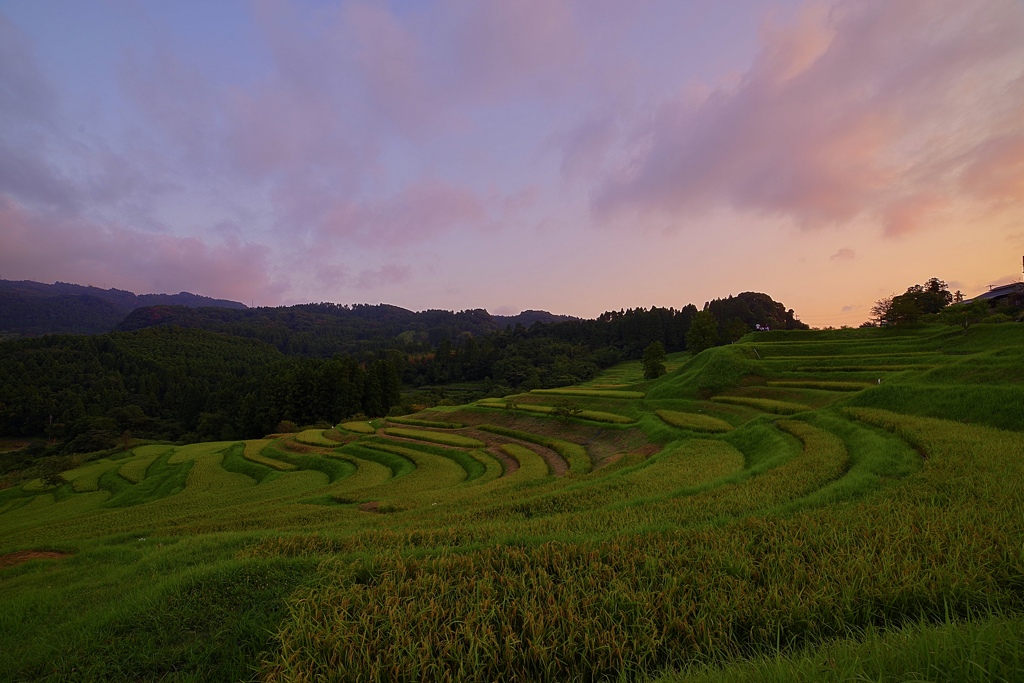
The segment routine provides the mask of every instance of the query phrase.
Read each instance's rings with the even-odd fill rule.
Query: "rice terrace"
[[[416,413],[236,440],[181,445],[153,443],[108,451],[49,482],[37,479],[0,491],[0,670],[6,680],[513,681],[1023,680],[1024,660],[1024,325],[1008,324],[755,332],[732,344],[668,356],[668,374],[645,381],[638,361],[623,362],[579,385],[433,407]]]

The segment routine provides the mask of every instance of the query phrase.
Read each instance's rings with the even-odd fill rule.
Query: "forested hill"
[[[590,351],[613,346],[617,357],[638,357],[648,343],[660,340],[669,352],[686,349],[684,338],[697,308],[691,304],[680,309],[652,307],[607,312],[592,320],[553,315],[544,311],[526,311],[515,317],[492,316],[482,308],[457,312],[432,310],[415,312],[391,305],[321,303],[237,310],[175,306],[155,306],[135,310],[116,327],[117,331],[131,331],[166,325],[206,330],[268,342],[285,354],[319,357],[394,349],[411,354],[430,353],[445,339],[455,348],[467,337],[483,337],[506,330],[529,329],[534,335],[585,345]],[[794,312],[764,293],[747,292],[705,303],[705,309],[714,320],[715,343],[735,340],[759,326],[775,329],[807,329],[806,325],[797,319]]]
[[[387,304],[377,305],[320,303],[280,307],[271,307],[234,310],[219,308],[190,309],[183,306],[154,306],[135,310],[116,327],[117,331],[132,331],[157,326],[195,328],[264,341],[291,355],[328,357],[338,353],[353,353],[393,347],[408,352],[426,352],[445,339],[456,339],[463,335],[482,336],[504,329],[483,309],[456,312],[437,310],[415,312]]]
[[[764,294],[747,293],[709,302],[701,312],[696,307],[635,309],[606,313],[596,319],[501,327],[485,310],[413,312],[393,306],[315,304],[274,309],[151,307],[136,310],[125,323],[138,329],[91,336],[54,335],[0,343],[0,436],[31,436],[45,433],[71,451],[108,445],[125,431],[144,437],[191,440],[249,438],[271,432],[282,419],[301,424],[333,422],[362,413],[370,417],[384,415],[403,401],[399,387],[433,387],[458,382],[476,382],[479,392],[496,397],[531,389],[569,385],[590,379],[602,368],[640,355],[655,341],[669,352],[731,342],[757,325],[786,329],[805,327],[790,311]]]
[[[34,336],[59,333],[90,334],[109,332],[134,309],[145,306],[162,305],[174,305],[187,307],[210,306],[244,310],[245,305],[238,302],[207,297],[186,292],[175,294],[136,294],[126,290],[109,289],[59,282],[48,284],[31,281],[18,281],[0,280],[0,335],[15,336]]]
[[[136,332],[86,336],[60,335],[0,342],[0,436],[47,436],[69,452],[84,452],[111,447],[125,431],[144,438],[197,440],[230,439],[270,433],[285,418],[305,425],[357,414],[382,415],[399,402],[401,359],[336,357],[328,360],[285,356],[268,344],[210,332],[172,327],[159,327]]]

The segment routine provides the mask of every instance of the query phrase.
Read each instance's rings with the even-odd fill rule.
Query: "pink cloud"
[[[149,53],[143,54],[129,52],[121,64],[121,81],[124,92],[144,116],[152,130],[162,133],[172,144],[172,158],[186,161],[194,171],[205,174],[218,172],[223,167],[219,162],[220,137],[224,123],[217,92],[196,64],[191,64],[159,45],[154,45]]]
[[[848,261],[853,260],[857,257],[856,251],[850,248],[844,247],[835,252],[830,258],[832,260]]]
[[[406,135],[419,136],[443,115],[439,94],[426,69],[428,58],[424,47],[411,28],[399,21],[395,15],[380,6],[363,3],[353,3],[345,8],[346,29],[344,38],[352,44],[353,56],[359,78],[374,114],[384,118]]]
[[[26,119],[38,121],[48,119],[56,102],[56,95],[40,69],[27,38],[6,16],[0,13],[0,123],[7,125],[12,122]]]
[[[942,210],[950,206],[951,202],[949,198],[932,192],[923,191],[917,194],[912,194],[894,199],[882,208],[882,222],[884,229],[884,234],[888,236],[898,236],[908,234],[926,228],[939,214]]]
[[[1019,203],[1024,195],[1024,131],[1019,135],[1002,137],[986,140],[974,150],[969,163],[963,171],[962,180],[964,188],[979,197],[995,202]],[[1018,114],[1024,119],[1024,106]]]
[[[592,195],[593,214],[603,221],[625,216],[675,222],[718,207],[791,218],[805,229],[849,221],[862,214],[881,217],[888,235],[914,230],[920,217],[941,207],[937,195],[954,193],[970,180],[972,164],[983,163],[981,176],[993,166],[1002,170],[1001,183],[986,180],[981,185],[1005,198],[1018,181],[1019,167],[1015,154],[996,157],[977,141],[1024,133],[1024,117],[994,116],[988,112],[1024,106],[1024,42],[1024,10],[1019,4],[997,0],[979,3],[869,0],[838,3],[830,12],[812,11],[791,28],[766,31],[763,52],[735,87],[719,88],[697,103],[687,96],[669,99],[658,108],[650,122],[637,127],[633,138],[625,143],[619,167],[599,184]],[[969,169],[958,183],[956,168]]]
[[[361,290],[372,290],[388,285],[405,283],[410,279],[411,270],[408,266],[402,265],[388,264],[379,268],[363,270],[355,279],[354,288]]]
[[[543,90],[558,87],[574,69],[582,65],[586,42],[579,33],[574,4],[567,0],[519,0],[512,2],[466,3],[448,0],[444,10],[453,17],[453,66],[459,89],[478,97],[505,96],[509,91],[537,87]]]
[[[614,122],[608,117],[587,119],[577,124],[574,128],[554,141],[561,148],[562,154],[561,172],[564,179],[570,183],[591,177],[595,168],[602,168],[614,143],[616,130]]]
[[[323,228],[328,237],[354,240],[362,245],[375,244],[394,246],[395,242],[426,240],[443,232],[460,227],[479,226],[487,219],[487,210],[484,202],[472,191],[435,178],[425,178],[408,185],[396,194],[373,201],[354,202],[348,201],[339,203],[325,217]]]
[[[221,244],[209,244],[199,238],[149,234],[120,226],[104,226],[56,214],[36,212],[17,203],[9,197],[0,196],[0,269],[5,279],[61,280],[128,289],[140,293],[174,293],[184,290],[243,301],[253,298],[278,300],[283,286],[270,278],[269,249],[230,238]]]

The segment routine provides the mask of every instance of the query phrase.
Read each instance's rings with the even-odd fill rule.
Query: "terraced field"
[[[539,391],[382,421],[354,422],[246,442],[148,446],[84,463],[53,488],[38,480],[0,492],[0,639],[4,671],[14,680],[613,681],[624,680],[1024,680],[1024,363],[1024,325],[1008,324],[953,328],[755,333],[736,344],[672,360],[667,377],[642,382],[635,362],[615,367],[585,386]]]

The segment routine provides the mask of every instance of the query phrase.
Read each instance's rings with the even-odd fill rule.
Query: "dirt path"
[[[557,453],[550,449],[531,442],[522,441],[512,438],[483,431],[469,429],[467,434],[484,442],[490,447],[494,447],[500,451],[500,444],[515,443],[530,449],[542,457],[547,463],[551,472],[555,476],[564,476],[569,470],[568,463]],[[518,468],[518,462],[515,467]]]
[[[499,445],[493,445],[486,451],[503,464],[503,472],[502,477],[508,476],[516,471],[520,468],[519,462],[506,453]]]
[[[62,559],[70,556],[70,554],[58,552],[25,550],[26,551],[18,551],[0,556],[0,569],[15,566],[34,559]]]

